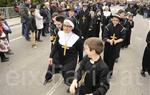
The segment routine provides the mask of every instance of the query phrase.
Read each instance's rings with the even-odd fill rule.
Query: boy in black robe
[[[150,74],[150,30],[147,35],[146,41],[147,43],[147,45],[144,52],[142,64],[142,69],[141,74],[144,78],[146,76],[145,73],[146,72],[148,72],[149,76]]]
[[[89,30],[90,37],[99,37],[100,29],[100,19],[96,14],[96,12],[92,11],[91,12],[91,18],[90,31]]]
[[[109,12],[109,7],[108,6],[104,6],[103,9],[103,11],[101,17],[101,25],[102,23],[101,27],[102,33],[101,35],[103,36],[105,28],[108,24],[109,24],[110,20],[112,14],[110,10]]]
[[[91,29],[89,29],[91,21],[91,17],[90,13],[88,9],[88,4],[87,3],[83,3],[83,9],[78,13],[76,17],[77,17],[77,19],[79,22],[79,28],[81,31],[84,38],[85,39],[87,39],[90,35],[89,30]]]
[[[86,55],[81,62],[79,67],[76,71],[75,78],[72,83],[70,87],[70,90],[71,94],[75,95],[75,93],[77,93],[76,95],[105,95],[107,91],[109,88],[109,83],[107,79],[108,77],[109,70],[107,66],[104,62],[101,57],[101,54],[103,50],[103,45],[102,41],[98,38],[94,37],[92,37],[85,40],[84,45],[85,52],[87,53],[87,57]],[[78,92],[77,90],[78,87]],[[82,80],[82,84],[81,82]]]
[[[56,40],[56,39],[58,32],[58,31],[62,30],[62,28],[63,22],[65,18],[62,16],[58,16],[58,14],[55,15],[54,13],[52,16],[52,19],[53,23],[51,25],[50,35],[51,47],[52,48]]]
[[[117,58],[120,51],[121,45],[121,44],[123,41],[125,36],[124,33],[124,29],[122,25],[121,26],[119,22],[120,20],[120,16],[116,15],[113,15],[111,20],[112,22],[106,26],[104,33],[103,38],[102,38],[105,43],[104,54],[104,60],[108,66],[112,76],[114,64],[116,59]]]
[[[127,15],[127,22],[128,22],[126,30],[126,35],[124,41],[124,47],[127,48],[130,44],[131,34],[133,26],[134,27],[133,14],[128,12]]]
[[[120,20],[120,24],[124,29],[124,41],[122,43],[122,48],[126,47],[125,46],[125,39],[127,32],[129,26],[127,25],[129,24],[128,19],[127,19],[125,10],[121,9],[117,11],[119,12],[117,13],[120,17],[121,19]],[[118,48],[117,52],[118,50],[118,54],[116,54],[116,58],[115,62],[117,63],[120,56],[120,52],[121,48]]]
[[[76,17],[75,13],[75,9],[74,8],[70,8],[68,11],[68,15],[72,20],[75,26],[76,27],[72,30],[77,34],[81,36],[80,37],[84,38],[83,37],[81,30],[79,28],[79,22]]]

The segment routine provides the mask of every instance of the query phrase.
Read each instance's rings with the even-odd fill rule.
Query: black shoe
[[[150,75],[150,71],[148,71],[149,76]]]
[[[41,40],[36,40],[39,42],[44,42]]]
[[[47,85],[46,84],[51,82],[53,80],[51,79],[49,80],[45,80],[43,84],[43,85]]]
[[[30,39],[26,39],[26,41],[30,41]]]
[[[115,63],[118,63],[118,57],[115,61]]]
[[[46,79],[43,84],[44,85],[46,85],[48,82]]]
[[[141,75],[142,77],[146,77],[145,71],[141,71]]]
[[[41,35],[44,37],[46,37],[46,35]]]
[[[124,46],[124,48],[128,48],[128,46]]]
[[[7,55],[13,55],[14,53],[10,51],[6,52]]]
[[[2,59],[1,62],[5,62],[9,61],[9,58],[5,57],[7,58]]]
[[[68,93],[70,93],[70,88],[69,88],[65,91]]]

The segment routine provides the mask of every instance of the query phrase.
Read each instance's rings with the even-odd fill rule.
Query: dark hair
[[[31,9],[36,9],[37,5],[36,4],[32,4],[31,7]]]
[[[31,14],[32,13],[35,12],[35,9],[30,9]]]
[[[95,51],[97,54],[101,54],[103,51],[103,46],[104,48],[103,43],[99,38],[93,37],[86,39],[84,43],[84,45],[87,45],[89,47],[90,51],[95,50]]]
[[[56,21],[63,23],[65,18],[64,16],[57,16],[56,19]]]

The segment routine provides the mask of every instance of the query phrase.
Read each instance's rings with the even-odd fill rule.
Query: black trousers
[[[70,86],[70,85],[72,82],[74,78],[74,70],[73,73],[70,69],[70,71],[64,70],[62,70],[62,65],[56,65],[52,64],[54,65],[49,65],[48,68],[47,72],[45,76],[45,80],[48,81],[51,79],[52,79],[53,75],[53,74],[57,74],[58,73],[62,74],[62,76],[64,79],[64,83],[69,86]]]
[[[142,65],[142,69],[145,73],[147,71],[150,75],[150,63],[149,65],[150,59],[150,49],[147,47],[146,46],[143,56]]]
[[[4,53],[5,52],[0,52],[1,61],[2,59],[3,61],[6,57]]]
[[[44,27],[42,32],[42,36],[45,36],[46,33],[49,33],[49,23],[44,23]]]
[[[40,40],[41,35],[42,31],[42,29],[38,29],[37,38],[37,40]]]

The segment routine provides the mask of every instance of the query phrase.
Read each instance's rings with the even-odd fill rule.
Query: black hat
[[[88,4],[89,3],[85,2],[81,5],[86,6],[88,6]]]

